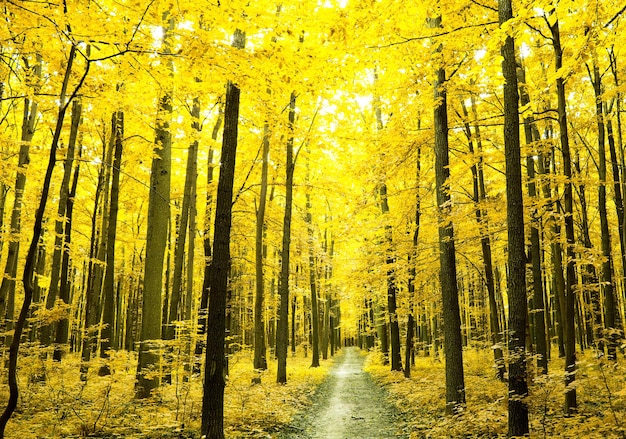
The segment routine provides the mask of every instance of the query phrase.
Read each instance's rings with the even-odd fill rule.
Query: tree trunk
[[[469,122],[466,122],[465,127],[470,153],[475,153],[472,139],[476,139],[479,156],[477,162],[473,164],[471,169],[473,180],[473,195],[475,206],[475,216],[481,232],[481,247],[483,259],[485,286],[487,290],[489,307],[490,334],[493,347],[494,363],[497,370],[496,374],[498,379],[504,380],[506,369],[502,348],[502,333],[495,291],[491,246],[487,216],[487,212],[483,210],[482,206],[486,200],[486,190],[484,180],[482,149],[482,142],[479,125],[475,123],[473,136]],[[474,120],[478,120],[475,100],[472,96],[471,101]],[[469,114],[463,102],[461,102],[465,118],[468,118]]]
[[[421,216],[421,198],[419,189],[421,178],[421,149],[418,145],[417,150],[415,192],[416,190],[415,203],[415,228],[413,233],[412,248],[408,260],[409,267],[408,280],[409,303],[414,304],[416,300],[415,295],[415,289],[417,248],[418,248]],[[405,350],[405,361],[404,374],[406,378],[410,378],[413,352],[414,338],[414,327],[415,325],[413,304],[408,316],[407,323],[407,330]],[[420,124],[418,121],[418,129]]]
[[[155,146],[150,179],[150,190],[148,210],[145,265],[141,329],[135,394],[137,398],[145,398],[150,396],[153,389],[159,386],[160,378],[154,369],[159,367],[162,314],[163,275],[165,251],[167,246],[170,217],[171,154],[172,142],[169,119],[172,112],[172,98],[171,91],[165,90],[160,98],[155,133]],[[169,28],[164,31],[164,46],[169,48],[167,39],[171,32],[174,22],[173,18],[167,18],[167,11],[163,19],[169,21]]]
[[[319,344],[320,335],[319,324],[319,310],[315,261],[314,244],[314,234],[311,209],[311,196],[308,192],[306,195],[306,207],[305,220],[308,230],[309,283],[310,287],[311,299],[312,338],[312,360],[311,367],[320,367]]]
[[[576,411],[577,407],[575,382],[576,372],[575,335],[575,311],[576,259],[574,249],[575,240],[574,232],[572,180],[571,158],[569,145],[566,104],[565,83],[563,76],[557,76],[556,83],[558,103],[558,114],[564,175],[566,179],[564,191],[564,204],[565,226],[567,245],[567,261],[566,270],[564,318],[565,352],[565,413],[569,415]],[[560,72],[563,66],[563,52],[560,41],[559,22],[556,18],[550,28],[555,58],[555,71]]]
[[[460,312],[459,308],[455,250],[453,225],[450,219],[450,178],[449,161],[446,75],[443,66],[438,66],[436,70],[436,76],[434,84],[434,96],[435,106],[434,110],[435,166],[437,202],[439,217],[439,237],[440,267],[439,276],[441,287],[443,305],[445,366],[446,374],[446,414],[459,414],[466,402],[465,393]],[[441,16],[433,20],[433,27],[441,27]]]
[[[541,219],[535,207],[531,210],[530,243],[530,249],[532,269],[533,308],[532,312],[534,324],[534,329],[533,333],[537,358],[537,366],[539,373],[544,375],[548,373],[548,356],[546,322],[546,307],[544,299],[541,252],[541,242],[540,237]],[[529,150],[526,161],[528,180],[528,192],[531,200],[536,200],[539,195],[537,191],[535,165],[535,159]],[[524,128],[526,144],[530,146],[541,140],[533,116],[524,117]],[[521,106],[526,106],[531,102],[527,91],[524,65],[520,65],[517,70]]]
[[[191,203],[196,181],[197,155],[198,145],[198,141],[194,141],[189,144],[187,159],[183,200],[181,209],[179,226],[174,249],[174,270],[172,280],[172,287],[169,306],[168,315],[163,338],[166,340],[174,340],[176,333],[175,321],[183,320],[183,277],[186,241],[189,229],[189,223],[192,207]],[[195,98],[193,108],[199,112],[199,104]],[[193,240],[193,231],[191,231],[189,239]],[[192,266],[187,268],[192,271]]]
[[[504,80],[504,134],[506,170],[507,218],[508,240],[508,269],[509,325],[508,329],[509,353],[509,375],[508,420],[509,436],[526,436],[529,432],[528,407],[525,399],[528,393],[528,387],[526,369],[526,345],[525,340],[527,320],[527,305],[525,276],[526,266],[526,258],[524,244],[524,216],[522,191],[521,158],[519,130],[519,102],[514,41],[512,37],[508,35],[501,49],[503,58],[502,69]],[[499,21],[501,26],[513,18],[511,0],[499,0]]]
[[[256,214],[255,257],[256,283],[254,313],[254,369],[267,370],[264,311],[264,290],[265,286],[264,269],[264,261],[266,256],[267,248],[264,242],[266,231],[265,216],[267,196],[269,155],[270,144],[269,140],[270,136],[270,131],[269,124],[266,120],[264,127],[264,131],[262,152],[261,189],[260,187],[259,203]]]
[[[124,112],[118,111],[112,114],[111,129],[111,139],[114,146],[114,154],[111,173],[111,184],[109,201],[108,224],[106,250],[106,263],[103,289],[104,293],[103,302],[103,313],[100,352],[101,358],[108,359],[114,335],[115,315],[115,260],[117,221],[119,206],[121,163],[123,148],[124,126]],[[100,377],[111,373],[108,362],[101,366],[99,373]]]
[[[62,298],[59,297],[63,251],[66,245],[65,226],[68,220],[67,209],[72,171],[78,126],[80,119],[80,106],[75,102],[73,106],[73,112],[77,112],[77,117],[72,115],[73,144],[70,142],[66,151],[66,157],[64,161],[63,176],[59,191],[59,196],[56,220],[55,221],[55,237],[50,276],[50,284],[46,301],[46,309],[49,310],[58,305],[63,306],[63,303],[57,303],[57,299],[62,302]],[[57,320],[49,323],[42,327],[41,336],[41,344],[48,347],[51,343],[59,321],[66,317],[62,317]]]
[[[285,208],[283,226],[283,235],[281,257],[281,272],[279,280],[279,294],[280,298],[276,339],[276,353],[278,361],[277,376],[277,382],[283,384],[287,383],[287,374],[286,365],[287,359],[288,337],[289,328],[288,324],[289,298],[289,270],[291,231],[291,223],[293,196],[293,178],[295,166],[293,155],[293,144],[294,140],[293,133],[295,118],[296,95],[293,91],[290,98],[289,111],[289,126],[290,133],[287,141],[286,162],[285,166],[286,170],[285,191]],[[295,343],[294,339],[291,343]]]
[[[71,72],[76,53],[76,46],[72,45],[70,51],[59,100],[59,108],[55,130],[52,139],[48,163],[42,186],[42,191],[38,208],[36,212],[33,228],[33,236],[26,256],[22,280],[24,291],[24,297],[21,309],[13,331],[12,341],[9,348],[8,379],[9,395],[5,409],[0,417],[0,439],[4,439],[6,426],[17,405],[19,394],[17,375],[18,357],[22,334],[26,323],[26,319],[32,299],[34,287],[33,282],[35,268],[36,256],[43,227],[43,219],[49,194],[59,141],[67,108],[83,84],[89,70],[89,63],[87,63],[85,70],[74,91],[66,103],[67,90]]]
[[[238,137],[240,89],[230,81],[227,86],[224,115],[224,127],[220,170],[217,193],[214,230],[213,257],[209,269],[209,304],[203,392],[201,434],[206,435],[206,439],[224,439],[224,397],[226,360],[225,354],[226,315],[229,269],[231,264],[230,257],[230,239],[232,218],[233,188]],[[237,29],[234,35],[233,47],[243,49],[245,42],[245,34]]]
[[[24,101],[24,109],[22,121],[21,140],[18,158],[18,169],[15,182],[13,207],[11,215],[9,241],[4,273],[0,287],[0,333],[12,329],[15,305],[15,294],[17,273],[19,253],[23,196],[26,183],[26,171],[30,161],[29,155],[31,142],[33,137],[37,118],[38,103],[27,98]],[[37,78],[41,77],[41,58],[39,56],[36,65],[32,67],[33,73]],[[6,346],[10,346],[12,341],[10,336],[4,339]]]
[[[69,274],[70,250],[72,223],[73,208],[80,171],[80,161],[78,161],[75,168],[71,186],[68,189],[65,208],[66,220],[64,223],[64,242],[62,250],[62,257],[60,275],[59,298],[65,306],[71,306],[71,299],[70,295],[72,286],[72,281]],[[75,151],[79,128],[82,121],[82,106],[79,100],[74,100],[72,110],[70,135],[67,152],[66,163],[69,162],[70,173],[73,166]],[[61,361],[64,351],[65,345],[68,343],[70,314],[68,309],[58,323],[56,328],[55,343],[53,358],[56,361]],[[82,157],[82,145],[79,145],[78,158]]]
[[[601,290],[604,294],[605,304],[605,322],[607,346],[607,355],[609,360],[617,360],[616,349],[617,341],[614,333],[616,326],[616,311],[613,281],[611,245],[611,237],[608,222],[606,200],[607,171],[606,166],[606,151],[604,113],[602,97],[602,86],[600,73],[596,58],[594,59],[592,76],[590,72],[596,103],[596,115],[598,135],[598,174],[599,178],[598,197],[598,211],[600,219],[601,244],[603,259],[601,267]]]
[[[198,313],[198,334],[199,338],[196,342],[195,350],[194,354],[196,358],[201,358],[204,346],[204,339],[206,335],[209,291],[209,276],[210,262],[212,258],[212,248],[210,236],[210,224],[212,215],[213,203],[213,189],[212,187],[214,180],[213,148],[209,146],[207,165],[207,191],[204,220],[203,245],[204,258],[205,262],[204,267],[202,291]],[[221,106],[218,110],[218,117],[212,132],[212,139],[216,142],[223,119],[223,111]],[[194,372],[199,374],[201,369],[199,362],[194,363]]]

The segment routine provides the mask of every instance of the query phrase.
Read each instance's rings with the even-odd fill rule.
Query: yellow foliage
[[[183,379],[184,371],[173,374],[172,383],[161,387],[154,399],[134,400],[134,386],[137,354],[123,351],[111,352],[110,366],[113,374],[102,377],[98,376],[98,370],[103,361],[98,359],[91,362],[87,381],[79,380],[80,357],[73,354],[66,356],[61,364],[43,358],[40,346],[28,346],[19,373],[21,393],[20,408],[7,427],[6,439],[50,439],[85,436],[138,438],[199,438],[202,398],[202,379],[194,375],[188,380]],[[325,377],[332,360],[323,361],[320,368],[310,368],[310,358],[289,357],[288,384],[280,385],[275,382],[276,362],[270,361],[268,370],[261,372],[253,370],[251,352],[243,351],[230,357],[230,370],[225,391],[225,427],[228,437],[267,437],[268,432],[276,431],[289,422],[296,412],[306,407],[317,387]],[[0,390],[0,400],[4,400],[7,392],[4,386]],[[260,378],[260,384],[253,383],[253,378]]]

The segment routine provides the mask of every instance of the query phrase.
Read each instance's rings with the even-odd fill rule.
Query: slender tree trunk
[[[97,346],[98,326],[101,316],[101,293],[103,285],[103,268],[105,264],[106,250],[106,235],[108,220],[108,195],[109,177],[112,166],[113,143],[104,141],[102,147],[102,157],[94,199],[94,208],[91,219],[91,227],[90,248],[84,311],[84,323],[81,358],[81,380],[86,380],[90,360],[95,353]],[[99,226],[98,222],[99,218],[103,219]]]
[[[267,370],[264,311],[264,290],[265,286],[264,269],[264,261],[266,257],[266,246],[264,242],[266,232],[265,215],[267,198],[268,178],[269,153],[270,145],[270,131],[269,124],[267,121],[264,126],[264,132],[262,150],[262,156],[261,185],[259,199],[259,203],[256,213],[255,259],[256,281],[254,312],[254,369]]]
[[[281,272],[279,280],[279,293],[280,299],[277,328],[276,343],[276,352],[278,361],[277,376],[277,382],[283,384],[287,383],[287,371],[286,367],[287,361],[288,337],[289,285],[289,272],[292,210],[293,196],[293,180],[295,165],[293,155],[293,147],[294,137],[293,133],[295,118],[296,96],[295,92],[292,92],[289,107],[289,128],[290,132],[287,142],[286,162],[285,201],[285,209],[283,225],[283,235],[281,257]],[[295,340],[292,341],[295,347]]]
[[[124,126],[124,112],[118,111],[113,113],[111,124],[111,133],[114,152],[111,174],[111,184],[109,201],[108,224],[106,250],[106,263],[103,290],[103,313],[100,352],[101,358],[108,359],[114,336],[115,314],[115,266],[117,221],[119,206],[121,163],[123,148]],[[98,372],[102,376],[110,374],[109,363],[104,363]]]
[[[73,164],[77,132],[80,119],[80,114],[78,113],[76,118],[72,120],[72,128],[74,139],[73,144],[70,142],[66,151],[66,157],[64,161],[63,176],[59,191],[57,214],[55,222],[55,237],[50,276],[50,284],[46,301],[46,309],[50,310],[57,305],[57,300],[62,301],[59,294],[63,253],[66,244],[65,225],[69,218],[66,211],[68,202]],[[56,331],[56,327],[59,323],[65,317],[61,317],[58,321],[51,322],[42,327],[41,336],[41,343],[45,346],[49,346],[53,340],[53,335]],[[80,105],[77,107],[76,101],[73,106],[73,111],[79,111]],[[63,306],[63,302],[58,304]]]
[[[530,245],[530,250],[532,269],[533,308],[532,313],[534,321],[534,329],[533,333],[537,358],[537,366],[539,373],[544,375],[548,373],[548,354],[546,324],[546,307],[544,299],[543,276],[540,233],[541,219],[535,207],[531,210]],[[535,159],[529,150],[526,161],[528,180],[527,187],[530,199],[535,201],[538,197],[536,180]],[[541,139],[535,124],[534,117],[524,117],[524,129],[526,144],[529,146],[533,145]],[[523,65],[519,65],[517,71],[521,106],[526,106],[531,102],[527,90],[525,72]]]
[[[389,322],[389,327],[391,351],[390,359],[392,371],[402,371],[402,365],[400,347],[400,337],[399,324],[397,314],[396,298],[398,289],[396,282],[396,276],[394,267],[395,261],[393,254],[393,245],[391,224],[385,224],[385,234],[388,247],[386,251],[387,277],[387,310]],[[389,213],[389,208],[387,194],[387,187],[384,182],[379,186],[379,190],[381,211],[384,217]]]
[[[315,261],[314,244],[314,234],[311,209],[311,196],[308,192],[306,195],[306,206],[305,221],[307,224],[308,231],[309,273],[309,281],[311,297],[312,340],[312,360],[311,367],[320,367],[319,348],[320,331],[319,328],[319,310]]]
[[[23,197],[26,184],[26,173],[30,160],[30,147],[34,132],[38,109],[38,103],[27,98],[24,101],[24,108],[21,133],[21,141],[18,159],[18,169],[15,182],[13,207],[11,215],[9,241],[3,278],[0,287],[0,333],[12,329],[14,316],[15,302],[15,296],[20,240]],[[33,73],[37,78],[41,77],[41,58],[38,56],[36,65],[32,67]],[[10,336],[3,339],[9,347],[12,341]]]
[[[385,237],[387,246],[386,253],[387,275],[387,313],[389,321],[389,331],[387,331],[387,327],[382,325],[379,330],[379,336],[381,340],[381,350],[388,359],[389,355],[389,344],[391,345],[391,370],[402,371],[400,345],[399,326],[396,311],[396,298],[398,288],[396,284],[394,265],[395,259],[393,252],[393,244],[392,229],[390,224],[385,224]],[[382,180],[379,184],[377,190],[380,197],[380,205],[381,213],[386,222],[388,217],[389,209],[385,177],[383,176]],[[376,96],[374,106],[378,132],[382,131],[384,127],[382,117],[382,112],[380,104],[380,98]],[[384,309],[381,309],[381,314],[384,322]],[[388,333],[391,339],[389,343]]]
[[[226,360],[225,351],[226,320],[228,285],[228,278],[231,264],[230,257],[230,241],[232,218],[233,190],[238,136],[240,89],[229,81],[227,88],[224,115],[224,128],[216,204],[213,247],[214,251],[209,270],[209,303],[203,393],[201,430],[201,434],[206,435],[206,439],[224,439],[224,396]],[[234,35],[233,47],[243,49],[245,42],[245,34],[237,29]]]
[[[4,439],[6,426],[14,411],[17,406],[19,395],[19,389],[17,379],[18,356],[22,333],[26,324],[26,319],[32,299],[34,287],[33,283],[36,256],[43,227],[43,219],[49,194],[59,141],[67,108],[82,86],[89,72],[90,63],[87,62],[84,72],[68,101],[66,103],[67,90],[71,72],[76,53],[76,46],[72,45],[70,51],[59,100],[59,108],[55,130],[53,134],[48,163],[44,177],[39,205],[35,217],[33,228],[33,236],[26,256],[22,280],[24,291],[24,297],[19,316],[15,323],[11,344],[9,348],[8,377],[9,397],[6,404],[5,409],[0,417],[0,439]]]
[[[69,274],[70,250],[72,223],[73,208],[80,171],[80,160],[75,167],[72,183],[67,192],[65,211],[66,215],[66,220],[63,226],[64,241],[62,251],[62,257],[60,275],[59,298],[65,306],[70,306],[71,302],[70,291],[72,287],[72,281]],[[67,149],[66,166],[68,166],[70,175],[73,165],[75,152],[79,128],[82,120],[82,106],[79,99],[73,101],[71,120],[70,136]],[[54,350],[53,357],[54,361],[61,361],[64,351],[65,346],[68,342],[69,330],[69,323],[70,315],[68,310],[58,322],[56,329]],[[82,152],[82,146],[79,146],[78,157],[80,159]]]
[[[565,80],[562,76],[557,76],[556,83],[558,103],[558,114],[564,175],[566,179],[564,191],[564,202],[565,228],[567,243],[567,261],[566,270],[564,318],[565,350],[565,413],[569,415],[576,411],[577,407],[575,382],[576,374],[575,331],[574,321],[575,317],[575,286],[576,258],[574,250],[575,239],[574,232],[573,205],[571,158],[569,144],[566,103]],[[563,51],[561,45],[558,18],[550,26],[555,57],[555,71],[560,72],[563,66]]]
[[[478,122],[474,126],[474,135],[468,121],[465,127],[470,153],[474,154],[473,138],[476,139],[479,156],[477,162],[473,164],[471,169],[473,180],[473,195],[475,206],[475,216],[481,232],[481,243],[485,280],[485,285],[488,295],[490,329],[491,341],[493,346],[494,362],[497,369],[497,378],[503,381],[506,373],[506,367],[503,356],[502,345],[502,333],[495,291],[491,246],[487,214],[482,206],[486,200],[486,190],[484,181],[482,147],[482,141]],[[471,101],[474,119],[478,120],[474,97]],[[461,102],[465,118],[469,118],[469,114],[463,102]]]
[[[600,73],[596,58],[594,59],[593,68],[593,74],[590,73],[596,100],[596,113],[598,136],[598,173],[599,177],[598,198],[598,211],[600,219],[601,244],[603,259],[601,267],[601,289],[604,294],[605,304],[605,322],[606,334],[604,338],[608,341],[607,346],[607,355],[610,360],[617,360],[616,349],[617,341],[614,333],[616,326],[616,311],[613,281],[611,243],[611,237],[608,222],[606,200],[607,171],[606,164],[606,135],[602,94],[602,86]]]
[[[421,216],[421,198],[419,189],[421,180],[421,149],[418,145],[417,151],[415,192],[416,190],[415,209],[415,225],[412,242],[412,248],[408,260],[409,265],[408,286],[409,299],[410,303],[415,303],[415,290],[417,249],[418,247]],[[414,340],[414,330],[415,322],[413,314],[415,310],[411,309],[408,316],[407,323],[407,330],[405,350],[405,361],[404,374],[406,378],[410,378]],[[418,127],[421,125],[418,122]]]
[[[174,340],[176,333],[175,321],[181,320],[183,316],[183,277],[185,254],[186,241],[189,229],[189,223],[192,207],[191,203],[195,185],[197,162],[198,142],[194,141],[189,144],[186,168],[186,173],[183,200],[181,209],[180,220],[174,251],[174,271],[172,279],[172,287],[168,313],[167,325],[164,334],[164,340]],[[197,107],[199,113],[199,104],[196,98],[193,109]],[[193,238],[193,232],[190,235],[190,242]],[[192,266],[187,268],[192,271]]]
[[[209,276],[210,262],[212,259],[212,248],[210,236],[210,227],[213,205],[213,187],[214,177],[213,150],[210,146],[208,153],[207,174],[207,190],[204,221],[203,244],[203,249],[205,262],[204,267],[202,291],[198,313],[198,334],[199,338],[196,343],[194,355],[197,359],[202,356],[204,345],[203,337],[206,337],[209,289]],[[221,106],[218,111],[218,117],[212,132],[212,140],[216,140],[223,121],[223,112]],[[194,372],[200,374],[200,365],[197,361],[194,365]]]

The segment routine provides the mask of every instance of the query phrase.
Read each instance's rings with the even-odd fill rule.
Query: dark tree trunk
[[[111,129],[112,143],[114,147],[114,151],[111,174],[111,184],[109,201],[108,224],[106,250],[106,263],[103,290],[103,313],[101,337],[100,354],[101,358],[108,359],[114,336],[115,314],[115,258],[117,222],[119,207],[120,181],[124,131],[124,112],[118,111],[112,114]],[[101,366],[99,373],[102,376],[110,374],[110,366],[106,363]]]
[[[83,84],[89,71],[89,61],[84,72],[67,103],[66,98],[68,85],[76,52],[76,46],[72,45],[70,51],[59,100],[59,108],[55,130],[52,139],[48,163],[42,186],[42,191],[38,208],[36,212],[33,228],[33,236],[26,256],[22,280],[24,291],[24,297],[21,309],[13,331],[12,340],[9,349],[9,357],[7,370],[8,374],[8,380],[9,396],[4,410],[0,416],[0,439],[4,439],[5,428],[17,405],[19,396],[19,390],[17,376],[18,357],[22,334],[26,324],[26,320],[33,295],[34,286],[33,282],[37,250],[42,232],[44,214],[49,194],[59,141],[67,108]]]
[[[541,252],[541,242],[540,237],[541,219],[535,207],[531,210],[530,245],[530,250],[532,269],[533,308],[532,312],[534,325],[533,335],[537,357],[537,366],[539,373],[544,375],[548,373],[548,357],[546,323],[546,307],[544,299]],[[535,160],[529,150],[526,161],[528,180],[528,192],[531,200],[536,200],[538,196],[536,181]],[[533,116],[524,117],[524,128],[526,144],[530,146],[539,141],[540,137]],[[524,67],[520,65],[517,70],[520,95],[520,105],[525,106],[531,102],[527,91]]]
[[[71,185],[68,189],[65,208],[66,220],[64,224],[64,242],[62,250],[62,257],[60,275],[59,298],[65,305],[69,306],[71,302],[70,294],[72,286],[72,281],[69,274],[70,264],[70,250],[72,223],[73,208],[80,171],[80,160],[76,165]],[[74,100],[72,108],[70,135],[67,152],[66,163],[69,162],[70,173],[73,166],[75,152],[79,127],[81,123],[82,113],[82,106],[79,100]],[[69,312],[59,320],[56,328],[54,354],[52,358],[56,361],[61,361],[65,347],[68,341],[69,331]],[[79,146],[78,157],[80,159],[82,152],[82,146]]]
[[[446,75],[443,66],[438,66],[436,70],[436,77],[434,85],[435,106],[434,110],[435,164],[437,203],[439,214],[439,239],[440,267],[439,276],[441,287],[443,307],[444,331],[444,344],[446,379],[446,414],[455,414],[460,412],[466,401],[465,394],[460,311],[459,307],[455,249],[453,225],[449,217],[450,213],[450,182],[448,134],[447,98],[446,87]],[[433,20],[433,27],[441,27],[441,16]]]
[[[390,360],[392,371],[401,371],[402,367],[400,337],[399,324],[396,311],[397,311],[396,299],[398,288],[396,282],[396,276],[394,267],[395,261],[393,254],[393,245],[391,224],[385,224],[385,232],[388,248],[386,249],[387,279],[387,310],[389,322],[389,327],[391,351]],[[389,208],[387,194],[387,187],[385,183],[381,183],[379,190],[381,211],[384,216],[389,213]]]
[[[291,229],[291,223],[293,196],[293,180],[295,165],[293,155],[293,131],[295,119],[296,93],[292,91],[289,107],[289,128],[290,132],[286,147],[286,152],[285,209],[283,227],[283,235],[281,257],[281,272],[279,280],[279,291],[280,301],[278,313],[277,331],[276,338],[276,353],[278,361],[277,374],[277,382],[283,384],[287,383],[287,372],[286,367],[287,361],[288,339],[289,327],[288,323],[289,305],[289,272]],[[295,347],[295,340],[292,341]]]
[[[15,293],[19,253],[23,197],[26,184],[26,173],[30,160],[30,146],[34,133],[38,110],[38,103],[27,98],[24,102],[24,109],[22,121],[21,140],[18,158],[18,169],[15,182],[13,207],[11,215],[9,241],[3,278],[0,287],[0,333],[12,329],[15,305]],[[38,57],[37,64],[32,67],[33,73],[36,77],[41,77],[41,58]],[[10,335],[3,340],[8,347],[12,341]]]
[[[205,210],[203,240],[203,249],[205,262],[204,267],[202,291],[198,313],[198,339],[196,343],[194,354],[195,358],[201,358],[204,347],[204,342],[203,338],[206,334],[209,291],[209,278],[210,262],[212,258],[212,246],[210,236],[210,227],[213,205],[213,189],[212,187],[214,180],[213,148],[209,147],[208,155],[207,174],[207,190]],[[216,140],[223,121],[223,112],[220,106],[217,120],[213,128],[212,135],[212,140]],[[201,367],[199,362],[194,363],[194,372],[199,374]]]
[[[50,276],[50,284],[46,301],[46,308],[49,310],[57,305],[57,299],[62,300],[59,296],[63,251],[66,245],[65,226],[68,219],[67,209],[71,179],[78,126],[80,119],[79,113],[75,119],[73,115],[72,126],[74,140],[73,144],[69,143],[66,153],[66,157],[64,161],[62,182],[60,186],[56,220],[55,221],[55,237]],[[49,346],[53,340],[53,336],[56,332],[56,327],[59,323],[61,319],[48,323],[42,327],[41,336],[41,343],[45,346]],[[73,106],[73,111],[81,110],[79,105],[75,102]]]
[[[482,206],[486,200],[486,190],[484,180],[482,149],[482,141],[478,122],[474,126],[474,133],[473,135],[469,122],[465,122],[465,127],[470,153],[475,154],[473,139],[476,139],[479,156],[477,162],[471,166],[473,181],[473,200],[476,205],[475,210],[475,215],[481,234],[481,247],[483,259],[485,286],[487,290],[489,307],[490,336],[493,347],[494,361],[497,372],[497,379],[504,380],[506,372],[506,367],[503,356],[502,345],[502,333],[495,290],[491,246],[491,242],[487,217],[487,213]],[[475,98],[471,98],[473,116],[477,121],[477,114],[475,106]],[[470,115],[462,101],[464,115],[467,119]]]
[[[605,304],[605,322],[607,346],[607,355],[610,360],[617,360],[616,349],[617,341],[614,333],[616,326],[616,310],[613,281],[611,243],[611,237],[608,222],[606,200],[607,171],[606,164],[606,135],[602,95],[602,86],[600,72],[595,59],[593,65],[593,74],[590,74],[596,101],[596,114],[598,137],[598,173],[599,177],[598,198],[598,211],[600,219],[601,244],[603,259],[601,267],[601,289],[604,294]]]
[[[417,249],[418,247],[421,216],[421,198],[419,190],[421,178],[421,149],[418,145],[417,151],[416,168],[416,178],[415,189],[416,193],[415,218],[415,228],[413,233],[412,248],[408,260],[409,265],[408,282],[408,286],[409,300],[411,304],[415,303],[415,289]],[[405,362],[404,373],[405,377],[409,378],[411,374],[411,367],[413,354],[414,338],[414,328],[415,324],[413,304],[408,315],[407,324],[407,330],[405,350]],[[421,125],[418,122],[418,127]]]
[[[508,279],[509,315],[508,337],[510,358],[509,363],[509,396],[508,400],[509,436],[526,436],[529,432],[528,407],[525,399],[528,393],[526,366],[526,347],[527,305],[525,276],[526,266],[526,258],[524,244],[524,218],[522,188],[520,141],[519,132],[519,102],[514,42],[513,38],[508,35],[501,49],[503,58],[502,69],[504,80],[504,135],[506,166],[507,217],[508,237]],[[499,0],[499,21],[502,25],[513,18],[511,0]]]
[[[224,397],[226,360],[225,355],[226,315],[229,270],[231,265],[230,256],[230,239],[232,218],[233,188],[238,137],[240,89],[234,84],[229,82],[227,86],[224,115],[224,129],[222,147],[220,172],[217,193],[214,230],[213,257],[209,269],[209,304],[203,394],[201,432],[208,439],[224,439]],[[235,30],[233,46],[242,50],[245,43],[245,34],[239,30]]]
[[[264,261],[266,257],[267,248],[264,242],[266,231],[265,216],[267,197],[269,156],[270,144],[269,140],[270,136],[269,122],[265,122],[262,151],[261,189],[260,187],[259,203],[256,214],[255,257],[256,283],[254,310],[254,369],[267,370],[264,311],[264,291],[265,287],[264,266]]]
[[[311,297],[312,340],[311,346],[312,348],[312,360],[311,367],[320,367],[319,348],[319,340],[320,336],[319,323],[319,311],[316,274],[314,246],[314,234],[311,209],[312,209],[310,193],[306,193],[306,205],[305,222],[307,223],[308,233],[309,271],[309,281]]]
[[[564,177],[566,178],[564,193],[564,202],[565,228],[567,244],[567,257],[565,291],[564,321],[565,355],[565,413],[569,415],[576,411],[577,407],[575,382],[576,374],[575,333],[575,312],[576,258],[574,250],[575,238],[574,233],[572,171],[568,132],[565,85],[565,79],[561,76],[557,76],[556,83],[558,103],[558,114]],[[561,45],[558,18],[550,26],[555,57],[555,71],[559,73],[563,66],[563,51]]]

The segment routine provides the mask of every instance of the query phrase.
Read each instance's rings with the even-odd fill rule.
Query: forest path
[[[387,395],[384,389],[377,385],[363,368],[365,358],[356,347],[346,347],[338,355],[328,377],[315,394],[312,406],[295,418],[287,431],[275,437],[283,439],[317,439],[378,438],[407,438],[401,431],[402,423],[395,408],[387,402]]]

